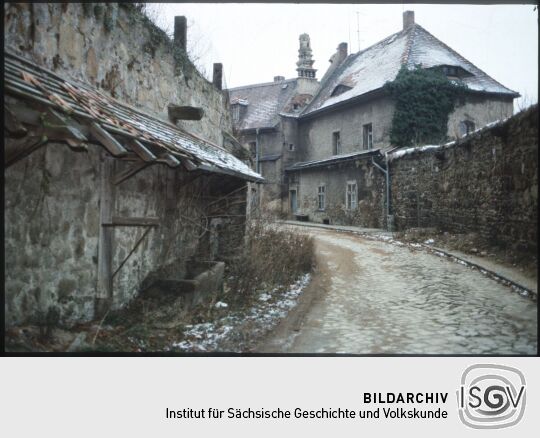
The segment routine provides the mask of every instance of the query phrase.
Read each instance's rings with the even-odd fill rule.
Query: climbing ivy
[[[395,108],[390,135],[391,143],[396,146],[409,146],[423,144],[439,144],[447,139],[447,127],[449,115],[455,107],[459,99],[463,97],[467,87],[462,83],[451,81],[438,69],[423,69],[417,66],[412,71],[403,66],[394,81],[385,83],[384,88],[395,101]]]

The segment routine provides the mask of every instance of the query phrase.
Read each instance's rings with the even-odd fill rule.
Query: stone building
[[[511,116],[513,112],[513,101],[519,94],[503,86],[428,32],[414,21],[414,12],[405,11],[402,30],[359,52],[347,55],[347,43],[341,43],[331,59],[329,68],[319,83],[312,78],[309,92],[291,89],[303,76],[288,80],[278,77],[275,82],[231,89],[233,121],[243,143],[252,147],[261,173],[268,180],[262,191],[262,203],[268,205],[271,198],[273,209],[289,215],[300,215],[319,222],[350,224],[371,227],[384,227],[387,223],[387,190],[385,154],[397,145],[390,145],[390,133],[395,106],[394,101],[383,88],[386,82],[393,81],[403,66],[410,69],[419,66],[425,69],[441,69],[450,80],[458,80],[467,86],[465,100],[450,114],[447,135],[450,140],[459,138],[489,123]],[[312,57],[304,54],[306,49],[301,36],[299,66]],[[263,90],[271,90],[282,98],[269,97]]]
[[[206,80],[186,58],[186,17],[176,17],[174,42],[131,4],[92,3],[24,4],[8,3],[4,5],[5,185],[5,313],[7,326],[47,321],[67,325],[89,320],[111,309],[122,307],[138,294],[144,281],[167,268],[179,279],[186,273],[189,260],[228,260],[242,243],[245,223],[247,181],[258,181],[261,177],[236,156],[238,146],[231,135],[232,126],[221,85],[221,66],[216,63],[213,83]]]

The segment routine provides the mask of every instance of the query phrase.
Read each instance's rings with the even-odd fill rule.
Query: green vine
[[[402,67],[395,80],[385,84],[384,88],[395,101],[395,107],[390,134],[390,140],[393,145],[403,147],[424,144],[438,144],[447,140],[447,128],[449,115],[454,109],[459,99],[463,97],[467,86],[462,83],[451,81],[438,69],[423,69],[418,66],[412,70]]]

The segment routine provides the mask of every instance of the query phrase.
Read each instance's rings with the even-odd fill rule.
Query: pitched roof
[[[143,147],[151,151],[150,155],[171,154],[182,160],[186,160],[204,170],[230,174],[249,180],[259,180],[263,178],[223,148],[158,118],[132,107],[113,98],[84,83],[66,79],[28,60],[5,51],[4,88],[5,92],[59,109],[80,122],[99,124],[98,128],[108,131],[104,134],[119,138],[138,140]],[[126,145],[118,144],[120,150],[126,149],[128,153],[138,153],[127,141]]]
[[[452,49],[433,36],[417,23],[409,28],[393,34],[379,42],[355,54],[349,55],[342,64],[325,81],[312,101],[302,112],[301,117],[314,112],[366,94],[382,88],[386,82],[394,80],[403,64],[412,69],[417,65],[427,68],[444,65],[461,67],[473,76],[463,77],[463,82],[471,89],[475,91],[504,94],[517,98],[519,94],[503,86]],[[335,96],[331,95],[340,84],[351,88],[346,91]]]
[[[278,122],[280,113],[296,91],[297,82],[295,78],[281,81],[251,85],[233,88],[229,89],[231,103],[247,104],[245,111],[235,125],[237,129],[273,128]]]
[[[375,149],[363,150],[350,153],[331,156],[331,157],[318,160],[314,160],[303,162],[299,162],[292,165],[286,168],[287,171],[297,171],[316,167],[327,166],[341,163],[363,158],[367,158],[371,156],[379,155],[381,151],[380,147]]]

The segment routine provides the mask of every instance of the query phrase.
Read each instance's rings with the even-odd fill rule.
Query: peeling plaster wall
[[[185,57],[181,56],[181,66],[175,76],[174,45],[163,31],[155,26],[131,4],[103,3],[4,3],[4,47],[49,69],[63,75],[86,82],[125,102],[167,120],[167,104],[172,104],[203,107],[205,112],[203,122],[193,121],[180,121],[179,126],[222,146],[222,129],[232,131],[231,119],[222,93],[203,77]]]

